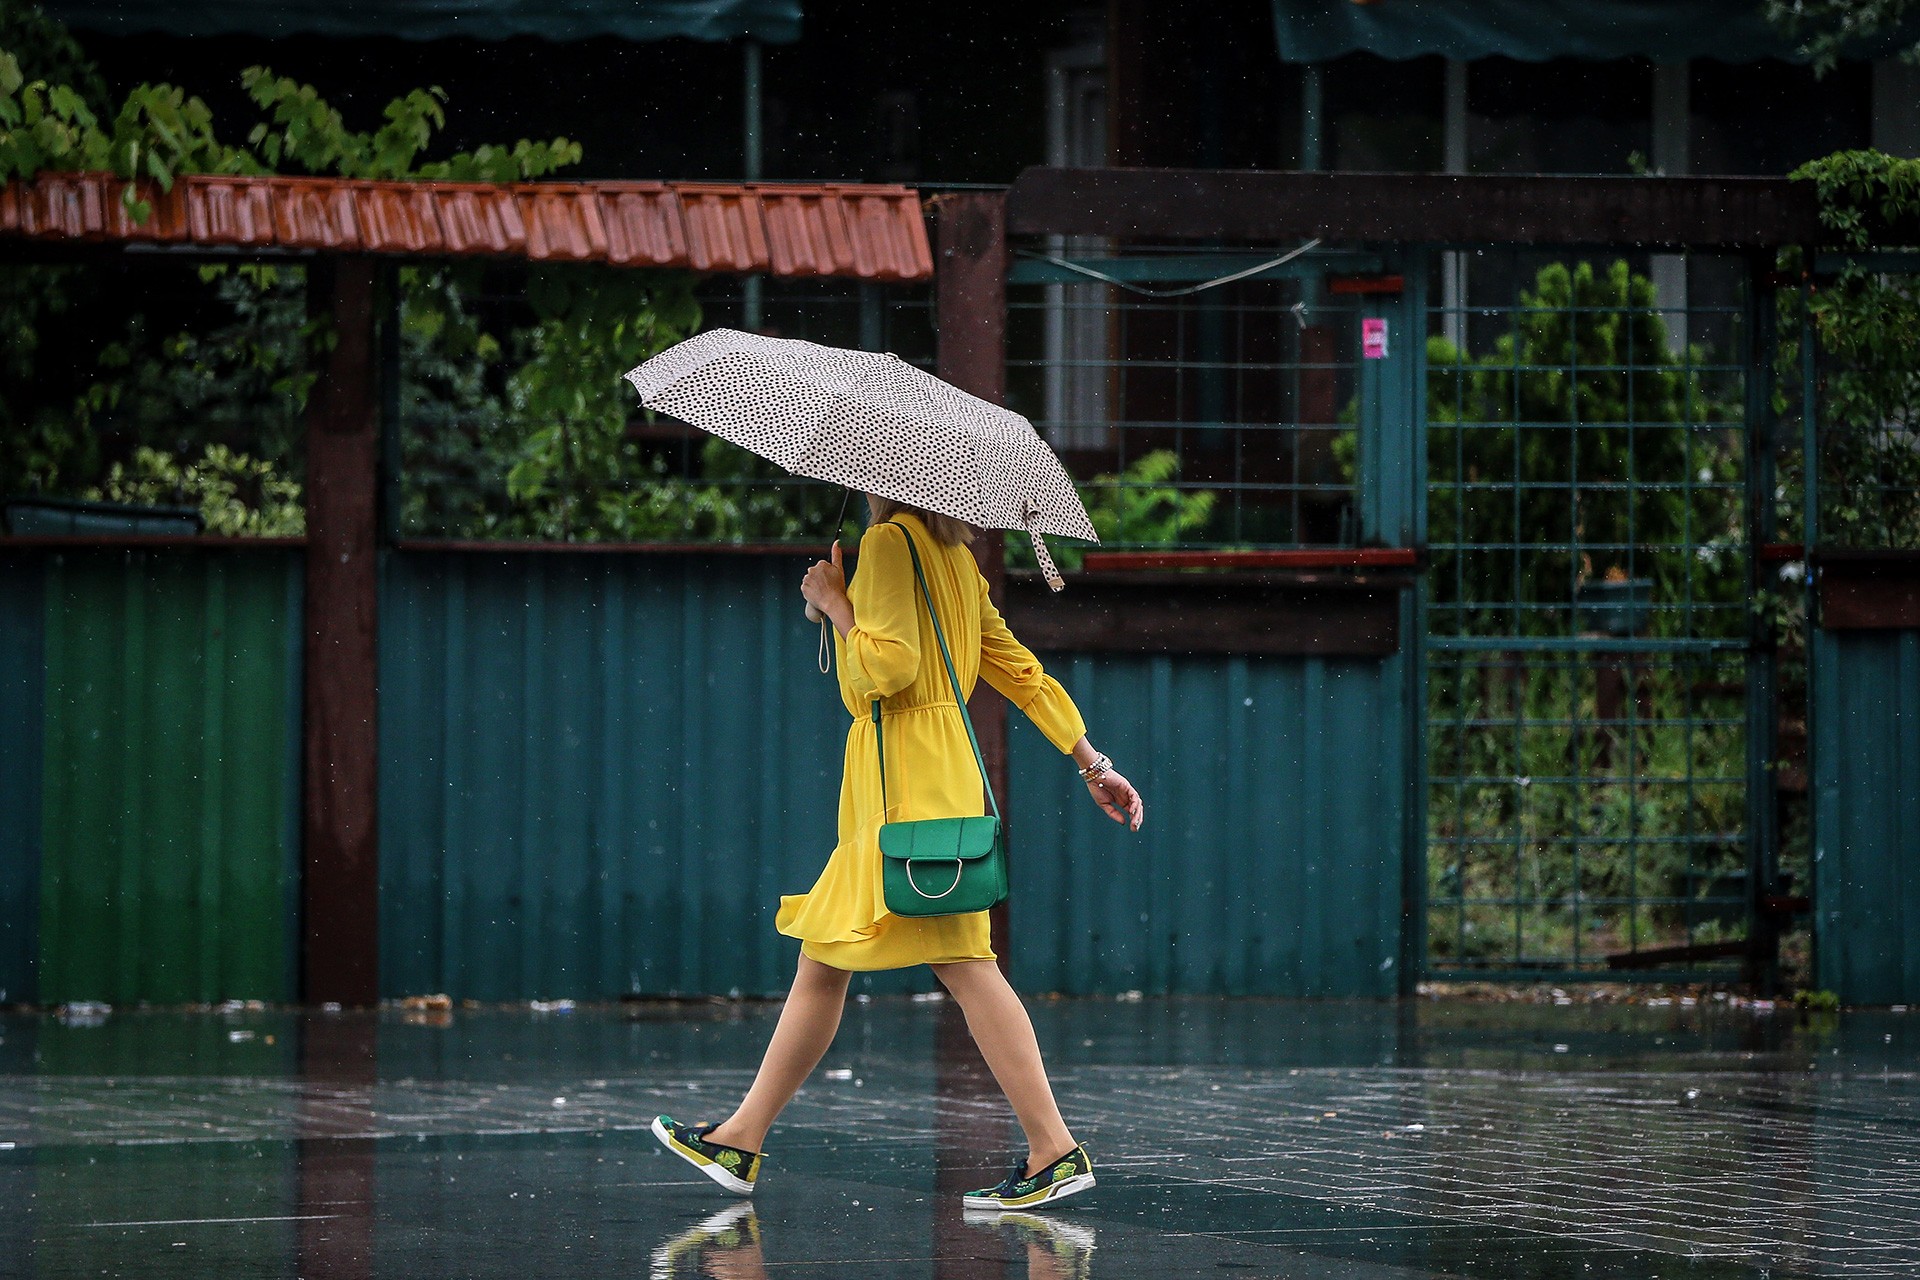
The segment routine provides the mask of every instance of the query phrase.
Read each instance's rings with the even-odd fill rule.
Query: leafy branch
[[[1820,541],[1832,545],[1920,548],[1920,275],[1882,272],[1857,259],[1846,262],[1836,277],[1808,290],[1803,301],[1820,354],[1817,399],[1820,458]],[[1800,167],[1791,177],[1816,184],[1822,221],[1839,244],[1856,253],[1881,247],[1920,226],[1920,162],[1871,151],[1841,152]],[[1788,295],[1786,334],[1796,332],[1795,299]]]
[[[1913,0],[1765,0],[1764,16],[1789,38],[1801,42],[1801,52],[1810,58],[1817,75],[1823,76],[1835,68],[1841,58],[1857,52],[1858,48],[1898,35],[1904,40],[1909,20],[1920,16],[1920,4]],[[1914,39],[1901,51],[1902,58],[1920,64],[1920,39]]]

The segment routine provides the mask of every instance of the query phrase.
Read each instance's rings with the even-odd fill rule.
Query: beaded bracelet
[[[1092,782],[1103,776],[1112,769],[1112,760],[1104,754],[1098,754],[1094,762],[1078,770],[1079,774],[1084,781]]]

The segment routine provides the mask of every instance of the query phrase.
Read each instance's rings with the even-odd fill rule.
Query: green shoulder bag
[[[902,524],[918,582],[982,779],[991,813],[984,815],[883,823],[879,831],[885,903],[890,914],[906,917],[929,917],[980,912],[1001,903],[1008,897],[1008,875],[1003,827],[984,761],[921,565],[912,534]],[[887,803],[881,701],[874,700],[873,715],[884,807]]]

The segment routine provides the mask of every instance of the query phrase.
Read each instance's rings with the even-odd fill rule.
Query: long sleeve
[[[1061,752],[1068,753],[1087,730],[1084,721],[1074,702],[1057,680],[1046,673],[1038,659],[1013,635],[990,598],[985,578],[978,583],[981,597],[981,677],[1020,709]]]
[[[915,576],[902,528],[883,523],[868,530],[862,537],[856,573],[859,597],[854,625],[841,642],[842,669],[855,696],[863,702],[895,694],[912,684],[921,659]]]

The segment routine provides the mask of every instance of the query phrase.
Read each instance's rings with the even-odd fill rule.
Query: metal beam
[[[376,261],[364,255],[323,260],[308,269],[310,307],[330,322],[336,339],[312,391],[307,418],[304,733],[303,995],[308,1002],[371,1005],[378,1000],[377,747],[377,541],[380,449],[376,343]]]
[[[1315,236],[1348,243],[1627,245],[1641,248],[1766,249],[1788,244],[1817,243],[1823,239],[1812,185],[1779,179],[1710,177],[1667,178],[1345,173],[1164,169],[1075,169],[1035,167],[1023,171],[1008,193],[1008,230],[1016,235],[1085,234],[1135,239],[1288,241]]]

